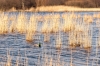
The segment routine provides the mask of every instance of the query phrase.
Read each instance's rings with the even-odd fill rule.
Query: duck
[[[34,47],[37,47],[41,48],[41,43],[37,44],[34,44]]]

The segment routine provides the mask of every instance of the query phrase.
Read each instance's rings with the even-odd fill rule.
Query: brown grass
[[[82,8],[75,6],[70,6],[60,5],[56,6],[58,5],[54,6],[41,6],[36,8],[32,7],[29,9],[25,9],[24,11],[32,12],[60,12],[73,11],[100,11],[100,8]],[[17,10],[14,8],[10,8],[12,9],[7,10],[8,12],[17,11],[23,11],[22,9]],[[0,10],[2,12],[4,10]]]
[[[100,8],[82,8],[70,6],[64,6],[60,5],[58,6],[44,6],[38,7],[37,6],[36,11],[43,11],[50,12],[57,11],[55,12],[64,11],[100,11]]]

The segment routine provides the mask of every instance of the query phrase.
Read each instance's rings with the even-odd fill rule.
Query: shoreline
[[[29,9],[23,10],[26,12],[99,12],[100,10],[100,8],[82,8],[70,6],[64,6],[60,5],[62,6],[41,6],[36,8],[32,7]],[[7,12],[11,12],[24,11],[22,10],[17,10],[13,8],[6,11]]]

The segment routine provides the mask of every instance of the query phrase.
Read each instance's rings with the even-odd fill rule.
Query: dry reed
[[[26,31],[26,18],[25,14],[22,13],[18,15],[17,19],[16,28],[17,32],[21,33],[25,33]]]
[[[3,14],[0,15],[0,34],[3,34],[8,33],[8,16],[7,15],[3,13]]]
[[[37,29],[37,25],[35,16],[33,14],[30,18],[29,23],[27,23],[26,30],[26,39],[27,41],[32,42],[33,41],[33,37],[35,34]]]
[[[65,16],[64,21],[65,21],[62,29],[64,32],[68,32],[74,30],[75,26],[74,27],[73,19],[71,17],[73,16],[70,16],[66,18]]]

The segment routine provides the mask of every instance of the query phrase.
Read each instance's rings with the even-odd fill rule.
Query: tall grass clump
[[[26,31],[26,25],[27,19],[25,14],[24,13],[20,13],[17,17],[16,30],[18,33],[25,33]]]
[[[83,39],[84,29],[84,25],[82,24],[77,24],[75,27],[74,36],[76,39],[76,46],[81,46],[83,43]]]
[[[8,15],[3,13],[1,13],[0,18],[0,34],[3,34],[8,33]]]
[[[64,22],[62,29],[64,33],[65,32],[73,31],[75,26],[73,25],[75,25],[73,21],[73,18],[72,17],[68,15],[65,15],[63,16]]]
[[[55,33],[59,32],[59,30],[60,24],[59,26],[60,23],[59,18],[60,20],[60,15],[59,14],[55,14],[51,17],[53,17],[52,20],[51,24],[50,22],[51,26],[50,29],[50,33]]]
[[[45,15],[44,18],[43,24],[41,30],[41,32],[44,36],[44,42],[48,42],[50,40],[50,36],[49,33],[50,35],[49,28],[50,28],[49,23],[49,15]]]
[[[95,15],[94,13],[93,18],[99,19],[100,17],[100,13],[96,14]]]
[[[84,40],[83,48],[87,49],[90,48],[91,48],[91,38],[89,37],[85,37]]]
[[[84,22],[88,23],[92,23],[93,21],[93,17],[89,15],[85,15],[83,16]]]
[[[15,15],[11,17],[10,18],[10,23],[9,28],[9,32],[12,33],[16,31],[16,16]]]
[[[84,15],[86,16],[82,16],[84,17],[82,18],[87,20],[83,21],[85,26],[87,26],[83,28],[85,29],[84,32],[84,39],[83,37],[84,42],[83,47],[86,48],[91,48],[92,40],[91,42],[92,38],[92,34],[91,31],[92,33],[91,29],[91,25],[93,21],[93,17],[89,15]]]
[[[91,48],[91,35],[92,37],[90,27],[92,26],[90,26],[93,21],[92,16],[88,15],[84,15],[82,20],[80,16],[80,19],[78,18],[79,17],[73,14],[72,14],[68,17],[64,15],[65,16],[63,16],[65,21],[63,29],[63,31],[68,33],[68,37],[69,37],[68,41],[70,46],[75,47],[80,47],[87,48]],[[66,18],[68,19],[65,19]]]
[[[33,36],[35,35],[37,28],[37,24],[36,20],[35,15],[32,15],[30,18],[29,22],[27,23],[26,30],[26,40],[29,41],[33,41]]]
[[[69,34],[68,42],[70,46],[74,47],[76,44],[76,40],[74,35],[73,32]]]
[[[25,36],[26,37],[26,41],[31,42],[33,41],[33,35],[35,34],[31,33],[28,32]]]
[[[26,33],[30,32],[31,33],[36,33],[37,27],[37,23],[35,15],[32,15],[30,18],[28,23],[27,24]]]
[[[44,33],[42,34],[48,33],[48,21],[45,17],[45,20],[42,26],[41,32]]]

